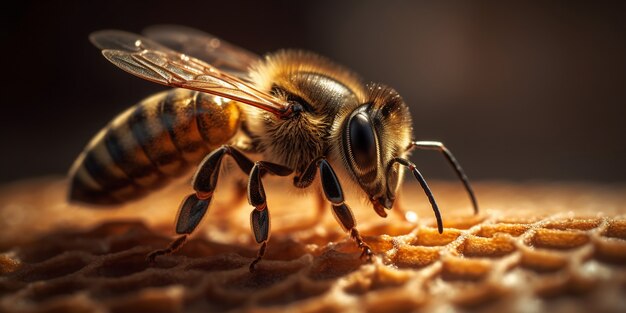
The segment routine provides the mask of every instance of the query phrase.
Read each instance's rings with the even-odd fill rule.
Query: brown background
[[[622,2],[493,2],[428,1],[413,3],[394,1],[366,2],[359,1],[271,2],[150,1],[142,4],[131,1],[104,1],[99,3],[60,1],[54,2],[20,2],[16,8],[3,9],[2,45],[3,75],[2,112],[0,116],[0,182],[50,174],[63,174],[88,140],[117,113],[161,87],[135,78],[116,69],[105,61],[87,40],[88,33],[98,29],[115,28],[137,32],[150,24],[173,23],[200,28],[258,53],[284,48],[300,48],[316,51],[352,68],[368,80],[380,81],[395,87],[410,105],[414,117],[416,138],[445,141],[473,179],[625,181],[626,177],[626,125],[626,5]],[[454,178],[444,161],[434,154],[423,152],[413,158],[428,178]]]

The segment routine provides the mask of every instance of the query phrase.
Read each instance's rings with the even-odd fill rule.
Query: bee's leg
[[[339,181],[334,171],[330,165],[325,159],[321,159],[318,163],[319,170],[324,194],[327,200],[331,203],[334,216],[345,231],[349,233],[351,238],[357,243],[357,245],[361,250],[361,258],[365,258],[369,261],[371,261],[372,252],[370,247],[363,240],[356,228],[356,221],[350,209],[346,203],[345,205],[343,192]]]
[[[181,204],[177,217],[175,232],[181,236],[173,241],[167,248],[154,251],[148,254],[147,259],[152,264],[157,256],[170,254],[176,251],[185,243],[187,236],[193,232],[207,211],[212,199],[213,193],[216,187],[222,159],[227,154],[233,157],[240,169],[247,174],[252,168],[254,163],[244,155],[233,147],[225,145],[213,151],[203,159],[195,173],[192,184],[195,192],[185,197]]]
[[[181,204],[177,217],[176,228],[176,233],[181,235],[166,247],[168,248],[156,250],[148,254],[147,257],[148,262],[154,263],[157,256],[171,254],[178,250],[186,241],[188,235],[192,233],[206,213],[212,198],[211,194],[194,193],[185,197]]]
[[[476,198],[467,176],[458,162],[450,151],[445,147],[443,143],[434,141],[412,141],[410,145],[407,150],[410,150],[414,148],[425,150],[433,150],[442,152],[444,156],[455,171],[457,175],[462,182],[471,200],[475,214],[478,214],[479,210]]]
[[[173,253],[179,249],[185,243],[187,239],[187,235],[182,235],[177,238],[169,244],[167,248],[163,249],[156,250],[151,252],[146,256],[146,260],[151,264],[155,262],[157,256],[164,255],[168,255]]]
[[[269,211],[267,205],[265,192],[261,178],[266,173],[281,176],[288,176],[294,171],[284,166],[268,162],[260,161],[255,163],[250,173],[249,178],[247,191],[249,204],[254,207],[250,217],[251,228],[256,241],[261,245],[256,257],[249,267],[250,272],[253,272],[257,263],[262,259],[265,253],[270,231],[270,222]]]
[[[317,173],[318,168],[319,164],[324,157],[318,157],[309,163],[303,173],[295,176],[293,182],[294,186],[298,188],[306,188],[310,186],[313,182]]]

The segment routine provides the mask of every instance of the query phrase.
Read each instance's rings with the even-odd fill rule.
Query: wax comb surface
[[[306,312],[398,312],[452,309],[460,311],[507,312],[624,312],[626,305],[626,188],[588,185],[514,185],[503,183],[476,184],[483,211],[474,217],[463,190],[455,183],[433,183],[433,189],[441,200],[445,229],[444,234],[438,234],[426,200],[417,192],[406,192],[401,200],[405,208],[415,210],[421,218],[413,225],[392,214],[386,219],[381,219],[368,208],[355,208],[355,214],[365,239],[376,253],[373,264],[362,264],[357,250],[328,212],[320,222],[307,225],[303,221],[313,217],[315,202],[311,199],[280,195],[280,181],[273,181],[274,187],[268,188],[269,206],[273,216],[273,229],[267,255],[253,274],[247,268],[257,252],[245,221],[250,209],[245,203],[232,208],[226,191],[202,223],[203,231],[175,254],[159,258],[152,267],[145,262],[146,253],[167,245],[178,200],[188,187],[182,186],[116,209],[88,209],[66,204],[63,199],[65,182],[57,180],[41,180],[5,187],[0,192],[0,210],[4,224],[0,232],[0,312],[138,312],[142,311],[163,312],[249,311],[280,312],[287,310]],[[33,188],[41,191],[36,199],[31,198]],[[408,184],[404,190],[418,187]]]

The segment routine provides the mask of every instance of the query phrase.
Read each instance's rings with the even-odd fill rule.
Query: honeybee
[[[356,221],[345,199],[342,185],[368,199],[376,213],[382,217],[392,208],[406,167],[418,180],[434,211],[439,232],[443,232],[442,219],[436,201],[423,176],[408,158],[411,149],[439,150],[446,158],[464,185],[476,213],[479,207],[466,175],[449,150],[441,142],[413,140],[411,116],[407,105],[394,89],[378,83],[365,83],[352,71],[314,53],[294,50],[283,50],[261,57],[198,30],[177,26],[153,26],[146,31],[145,36],[114,30],[97,31],[89,36],[92,43],[101,50],[105,58],[120,68],[143,79],[175,88],[148,98],[119,115],[93,138],[70,169],[69,198],[74,201],[103,204],[121,203],[144,195],[197,165],[192,181],[193,192],[182,200],[176,222],[176,233],[181,235],[166,248],[152,252],[147,257],[151,262],[160,255],[172,253],[181,247],[206,213],[216,190],[221,165],[225,156],[229,156],[248,177],[246,193],[249,204],[253,207],[250,218],[253,235],[260,248],[250,267],[251,272],[264,255],[270,233],[270,219],[263,182],[263,175],[292,176],[294,187],[310,190],[321,190],[309,187],[319,178],[323,195],[340,225],[358,245],[362,258],[371,259],[372,251],[359,234]],[[261,156],[254,162],[251,155]]]

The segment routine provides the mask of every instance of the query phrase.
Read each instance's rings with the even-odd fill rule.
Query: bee
[[[260,245],[257,255],[250,265],[252,272],[265,253],[270,233],[270,217],[263,181],[265,175],[292,176],[294,187],[322,193],[337,221],[358,246],[362,258],[371,259],[372,250],[362,239],[352,212],[344,197],[344,189],[366,198],[378,215],[384,218],[393,206],[406,168],[416,178],[429,200],[435,215],[439,234],[443,231],[441,214],[431,191],[415,164],[407,159],[412,149],[438,150],[447,160],[463,183],[477,214],[478,204],[467,177],[453,155],[441,142],[412,140],[412,120],[408,106],[394,89],[379,83],[365,83],[352,71],[314,53],[294,50],[282,50],[262,57],[201,31],[179,26],[152,26],[143,36],[122,31],[106,30],[91,34],[90,39],[106,59],[123,70],[146,80],[176,88],[150,97],[120,114],[93,138],[70,169],[69,199],[73,201],[102,204],[122,203],[145,195],[196,166],[192,182],[193,192],[183,199],[176,218],[175,231],[179,236],[167,248],[154,251],[146,257],[153,262],[157,256],[172,253],[182,246],[207,212],[216,189],[222,162],[227,155],[247,177],[246,196],[251,207],[250,222],[255,241]],[[310,188],[315,183],[322,188]]]

